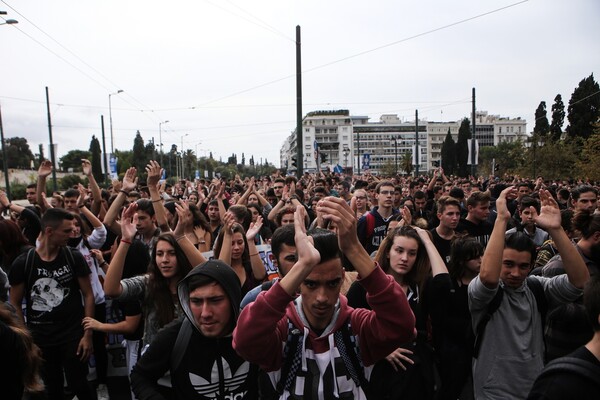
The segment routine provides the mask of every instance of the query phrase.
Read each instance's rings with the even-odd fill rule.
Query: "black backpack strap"
[[[481,319],[476,327],[475,336],[473,357],[477,359],[483,337],[484,332],[487,325],[493,315],[498,309],[502,301],[503,295],[503,288],[499,285],[496,295],[494,297],[488,305],[486,312]]]
[[[545,325],[546,317],[548,309],[548,305],[544,290],[543,284],[538,280],[534,278],[528,277],[527,280],[527,284],[534,296],[537,304],[538,310],[540,312],[542,319],[542,325]]]
[[[280,379],[275,388],[276,392],[280,395],[286,390],[289,390],[293,382],[300,367],[302,352],[300,346],[302,346],[301,340],[304,336],[304,332],[294,326],[288,317],[288,335],[283,353],[284,361],[282,366]]]
[[[31,248],[27,253],[25,265],[25,274],[24,274],[26,278],[25,286],[28,292],[31,285],[31,279],[33,271],[34,266],[35,254],[35,248]]]
[[[566,356],[552,361],[546,366],[538,378],[538,379],[560,372],[568,372],[585,378],[595,383],[600,388],[600,367],[586,360],[579,358]]]
[[[187,318],[183,318],[183,321],[178,333],[171,355],[171,370],[173,374],[174,372],[181,362],[185,353],[187,349],[188,344],[192,334],[193,326]]]

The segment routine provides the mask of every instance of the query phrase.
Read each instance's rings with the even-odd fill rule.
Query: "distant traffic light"
[[[497,172],[499,169],[499,164],[495,164],[494,168],[494,172]]]
[[[297,159],[296,157],[292,157],[292,165],[293,167],[297,167]]]

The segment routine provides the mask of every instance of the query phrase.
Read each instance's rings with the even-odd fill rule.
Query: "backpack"
[[[283,354],[284,358],[281,370],[280,380],[273,389],[270,379],[262,374],[260,385],[262,399],[279,399],[285,390],[289,391],[300,368],[301,368],[302,346],[304,333],[300,329],[296,328],[288,318],[288,336],[284,347]],[[369,383],[364,375],[364,366],[360,357],[359,347],[355,337],[352,335],[350,320],[349,317],[340,330],[334,332],[334,341],[346,368],[356,386],[361,388],[367,397],[369,397]]]
[[[496,294],[489,304],[486,312],[476,327],[475,336],[473,356],[474,358],[478,357],[479,352],[486,326],[495,312],[497,311],[502,301],[504,291],[500,285]],[[542,318],[542,326],[545,324],[546,316],[548,310],[548,306],[542,283],[534,278],[528,277],[526,280],[528,286],[532,292],[536,301],[538,309]]]
[[[574,375],[585,378],[595,384],[600,389],[600,367],[586,360],[580,358],[567,356],[552,361],[546,366],[537,379],[561,372],[568,372]]]
[[[31,279],[33,271],[34,264],[35,254],[36,249],[32,247],[28,250],[26,258],[25,266],[26,286],[29,291],[29,284],[31,283]],[[65,256],[68,264],[74,270],[75,262],[71,247],[63,246],[61,249]]]
[[[366,235],[367,241],[372,237],[374,232],[375,226],[375,217],[370,213],[372,212],[368,212],[366,215]]]

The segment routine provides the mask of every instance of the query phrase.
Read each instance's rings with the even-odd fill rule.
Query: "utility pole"
[[[471,175],[475,178],[476,170],[476,101],[475,88],[472,88],[472,119],[471,152]]]
[[[105,181],[106,183],[110,182],[109,177],[110,175],[110,171],[108,170],[107,163],[106,145],[105,136],[105,132],[103,115],[101,115],[101,128],[102,134],[103,158],[103,162],[105,174]]]
[[[297,147],[296,152],[296,175],[299,180],[302,176],[303,172],[302,157],[303,159],[303,142],[302,119],[302,95],[301,52],[301,28],[298,24],[296,27],[296,102],[296,113],[297,125],[296,130],[297,138],[296,143]]]
[[[8,166],[8,160],[7,156],[6,143],[4,137],[4,133],[1,112],[0,108],[0,136],[2,143],[3,166],[3,170],[5,179],[5,189],[8,199],[11,200],[11,196],[9,180],[8,171],[9,171]],[[41,150],[40,153],[41,155]]]
[[[49,134],[50,147],[50,151],[52,167],[53,190],[56,191],[57,189],[56,168],[54,147],[52,133],[52,129],[50,109],[49,100],[49,93],[47,85],[45,88],[47,105],[47,114]]]
[[[419,151],[419,133],[418,114],[418,110],[415,110],[415,166],[415,177],[418,177],[419,173],[419,166],[420,162]]]

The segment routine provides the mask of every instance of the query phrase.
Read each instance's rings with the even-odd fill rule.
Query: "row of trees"
[[[198,170],[201,177],[212,176],[234,177],[237,173],[243,176],[270,174],[276,168],[265,160],[259,164],[255,163],[254,155],[250,157],[248,165],[246,165],[246,158],[243,152],[241,156],[241,163],[238,163],[237,155],[232,154],[226,162],[215,160],[211,151],[208,157],[199,157],[189,148],[182,153],[174,143],[168,152],[161,155],[152,141],[145,142],[139,130],[134,139],[132,150],[115,150],[115,155],[117,159],[117,172],[121,175],[131,166],[135,166],[141,179],[145,173],[145,167],[150,160],[162,161],[168,180],[173,180],[177,177],[184,177],[192,180],[195,176],[195,171]],[[93,135],[89,151],[72,150],[60,159],[62,170],[81,171],[81,158],[90,159],[95,178],[100,182],[104,181],[102,174],[102,156],[99,141]],[[182,168],[182,156],[183,158],[183,171]]]
[[[547,119],[546,101],[541,102],[535,112],[535,125],[531,137],[525,142],[502,142],[497,146],[480,148],[478,173],[483,175],[492,174],[501,175],[508,174],[526,176],[542,176],[549,178],[585,177],[595,180],[600,180],[600,99],[600,87],[592,75],[579,82],[570,99],[566,114],[561,94],[556,95],[551,110],[551,123]],[[464,119],[461,124],[456,143],[449,130],[441,150],[442,166],[447,174],[453,174],[463,177],[469,176],[470,168],[467,164],[468,152],[467,139],[471,138],[470,120]],[[564,132],[562,128],[566,115],[569,123]],[[492,171],[492,162],[495,158],[496,171]]]
[[[540,103],[535,113],[535,123],[532,136],[525,142],[501,143],[497,146],[480,148],[478,174],[517,174],[526,176],[539,175],[550,178],[576,177],[588,177],[595,180],[600,179],[600,129],[598,124],[600,120],[600,87],[592,75],[580,81],[571,96],[566,113],[561,94],[556,95],[551,110],[551,123],[548,119],[545,100]],[[214,160],[212,153],[207,157],[199,157],[190,149],[182,152],[174,143],[170,150],[162,155],[163,163],[167,177],[183,176],[181,165],[183,159],[183,169],[186,178],[193,178],[197,169],[201,176],[218,174],[228,177],[238,174],[246,176],[268,174],[276,168],[265,159],[256,164],[253,154],[249,159],[247,166],[244,152],[239,163],[237,155],[233,153],[225,162]],[[446,173],[465,177],[469,175],[467,140],[471,137],[470,119],[464,119],[460,126],[456,143],[448,130],[441,150],[442,166]],[[136,166],[141,177],[149,160],[161,158],[153,141],[145,143],[139,130],[134,140],[132,150],[115,150],[118,161],[118,171],[121,175],[130,166]],[[25,138],[16,137],[5,140],[8,168],[36,168],[45,156],[41,144],[37,154],[33,154]],[[104,180],[102,176],[102,156],[100,144],[96,137],[92,135],[89,150],[72,150],[59,159],[63,171],[80,171],[82,158],[90,159],[96,179],[100,182]],[[407,153],[400,162],[401,169],[409,173],[412,169],[411,155]],[[491,171],[492,158],[496,160],[497,171]],[[564,132],[562,129],[566,115],[569,123]],[[4,166],[4,158],[0,151],[0,166]],[[326,153],[322,153],[322,162],[326,161]]]

